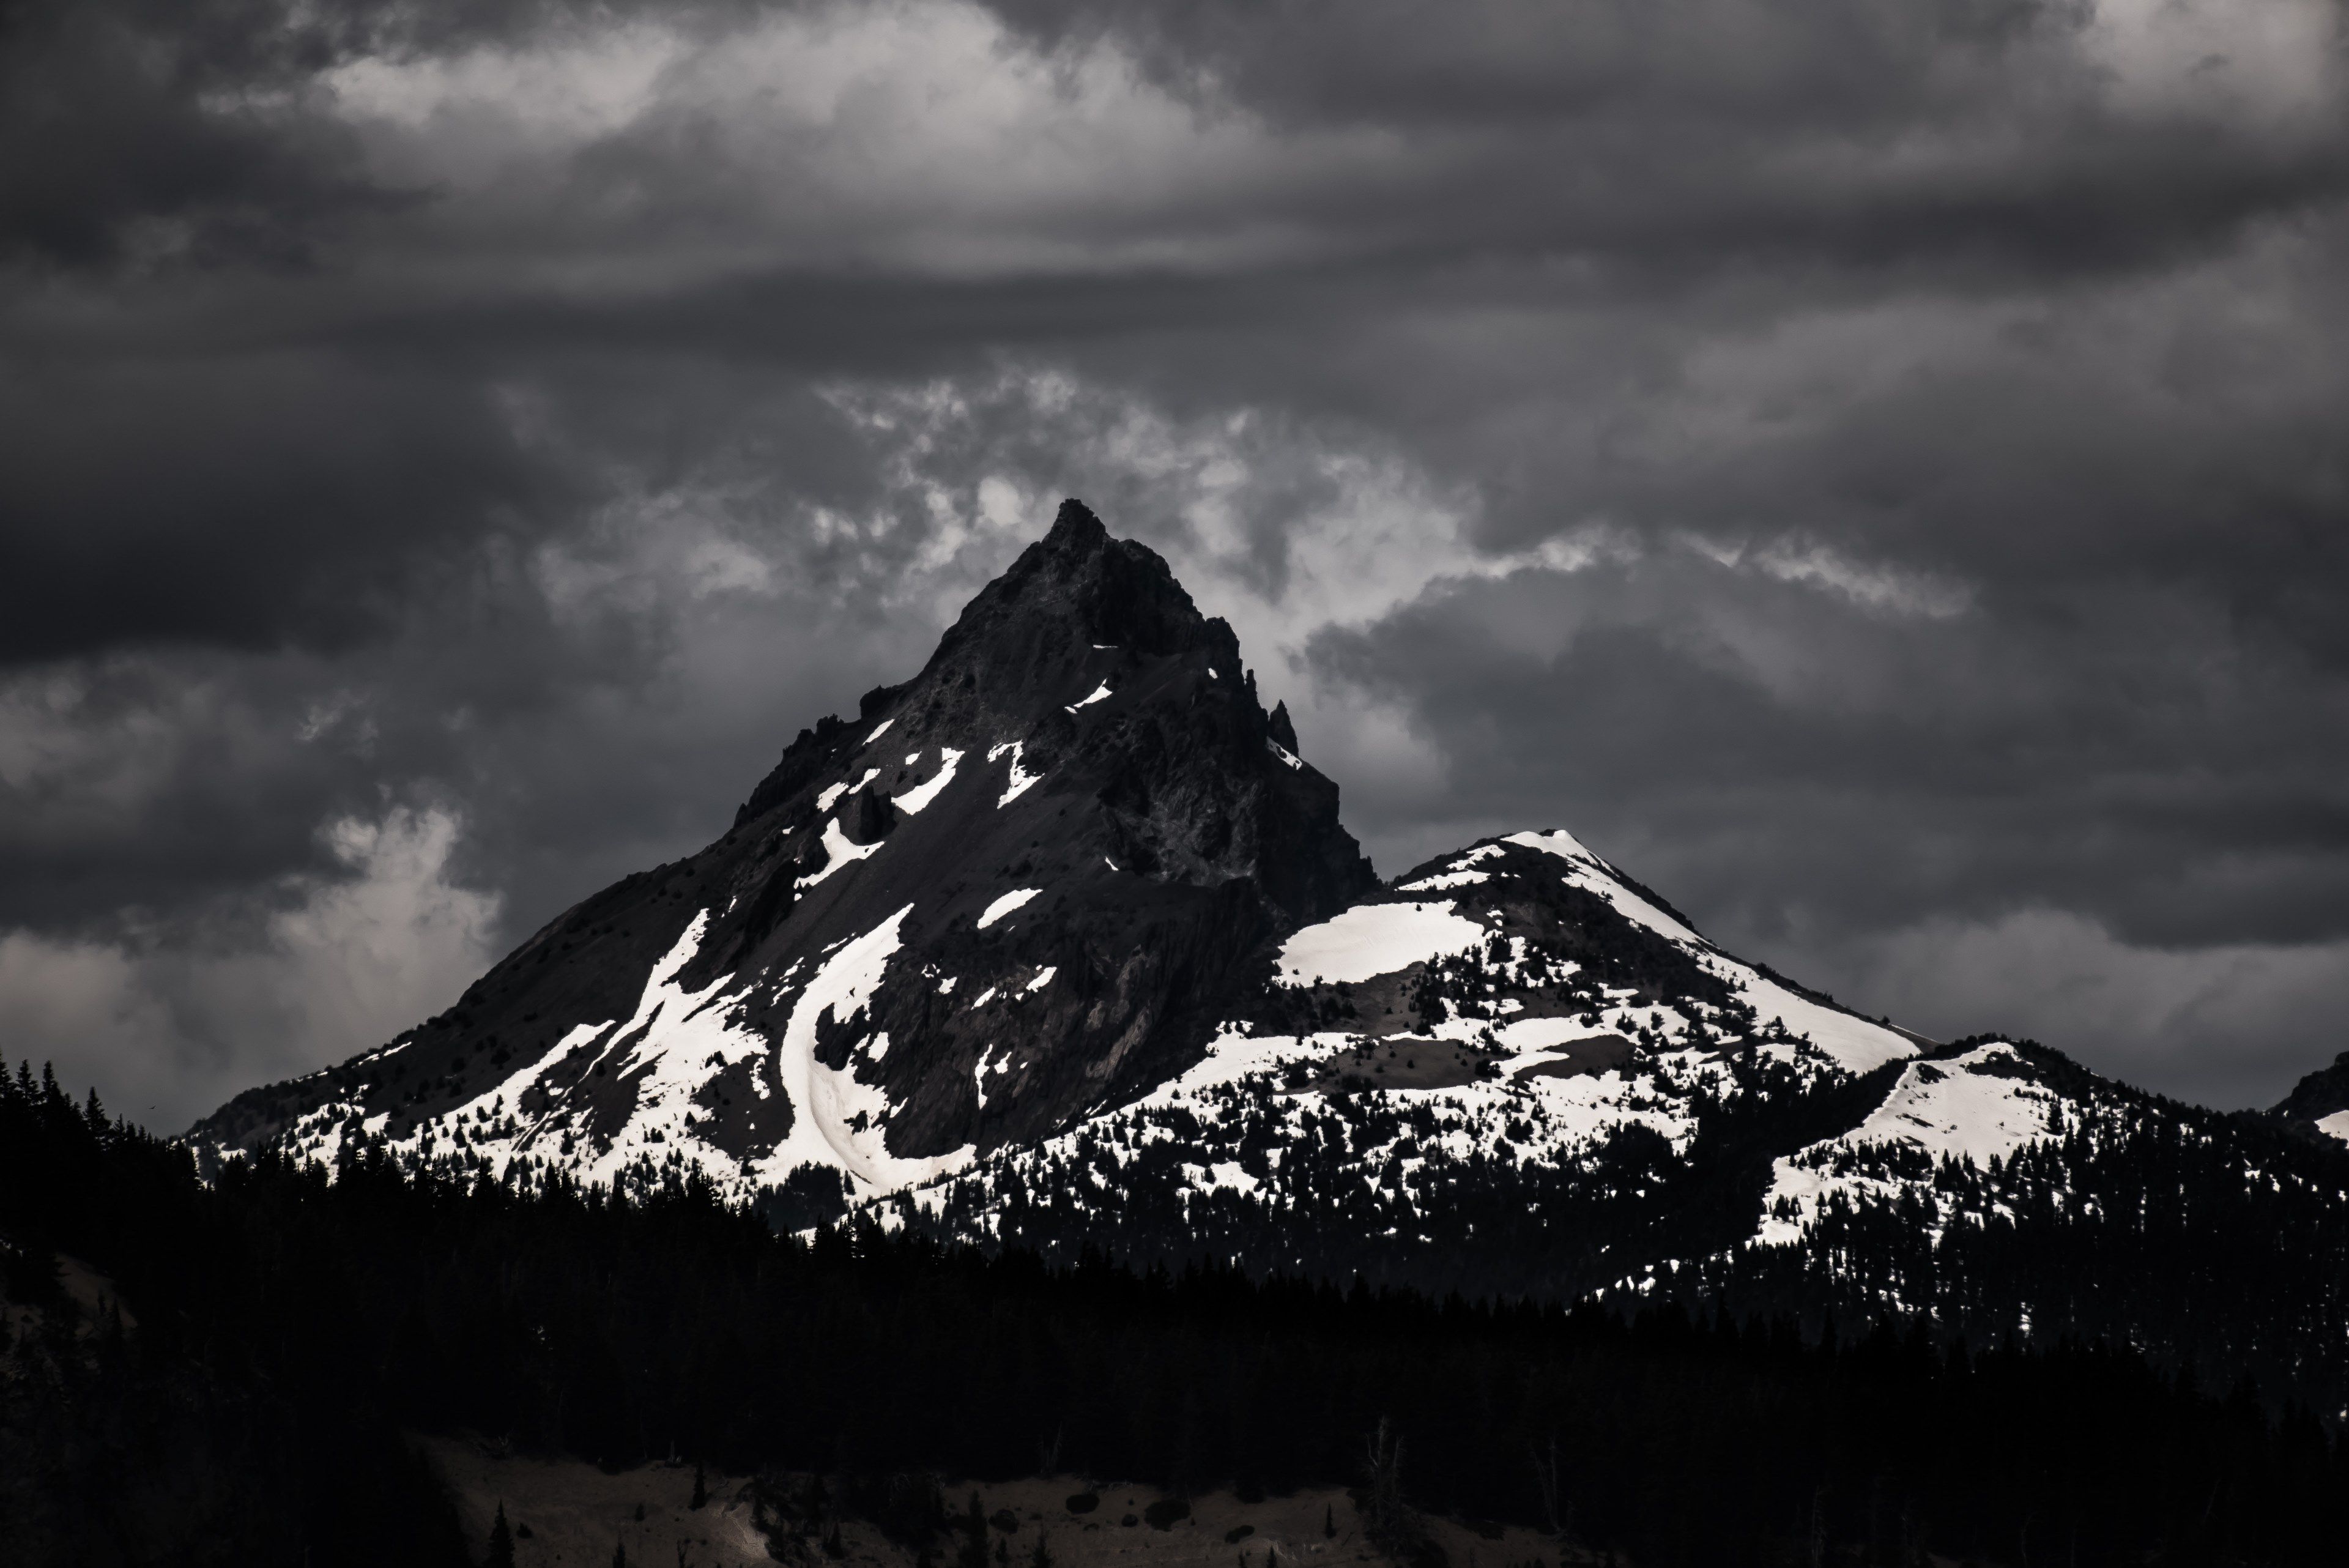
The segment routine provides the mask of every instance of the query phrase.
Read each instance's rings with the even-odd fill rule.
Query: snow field
[[[1454,905],[1447,903],[1361,904],[1345,910],[1331,919],[1297,932],[1283,944],[1277,960],[1276,983],[1295,987],[1323,981],[1355,983],[1406,970],[1413,963],[1465,951],[1485,942],[1488,934],[1485,926],[1454,913]]]
[[[1983,1069],[2021,1061],[2012,1045],[1997,1041],[1940,1062],[1910,1064],[1882,1104],[1851,1131],[1776,1160],[1757,1241],[1767,1245],[1795,1242],[1834,1197],[1894,1197],[1913,1184],[1859,1172],[1834,1173],[1837,1153],[1886,1145],[1906,1145],[1936,1162],[1948,1158],[1986,1166],[1992,1158],[2007,1159],[2021,1148],[2051,1137],[2050,1116],[2059,1102],[2054,1095],[2033,1083]]]

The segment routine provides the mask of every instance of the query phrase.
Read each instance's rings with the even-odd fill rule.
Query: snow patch
[[[1502,856],[1503,851],[1499,846],[1488,844],[1479,846],[1451,861],[1445,870],[1401,886],[1400,891],[1436,891],[1482,883],[1490,880],[1489,873],[1472,869],[1479,861]]]
[[[1303,766],[1302,760],[1277,742],[1268,739],[1267,744],[1276,756],[1293,770],[1301,770]]]
[[[1008,752],[1011,756],[1008,787],[999,799],[998,809],[1005,807],[1041,779],[1042,775],[1026,773],[1023,766],[1023,742],[1000,742],[988,752],[987,760],[991,764]]]
[[[1542,1017],[1511,1021],[1494,1030],[1495,1037],[1503,1047],[1516,1053],[1537,1053],[1549,1051],[1578,1040],[1591,1038],[1599,1033],[1568,1017]]]
[[[1105,700],[1112,694],[1109,683],[1103,680],[1093,691],[1075,703],[1065,706],[1065,711],[1072,714],[1083,708]]]
[[[875,854],[885,841],[878,840],[869,845],[858,845],[847,838],[838,821],[835,817],[827,821],[822,842],[828,857],[825,865],[818,871],[796,880],[794,887],[803,889],[820,883],[847,865]]]
[[[983,929],[1007,917],[1040,894],[1041,888],[1030,888],[1012,890],[993,900],[979,916],[976,923],[977,929]]]
[[[1449,901],[1358,905],[1324,922],[1295,933],[1284,943],[1277,959],[1276,983],[1291,986],[1310,985],[1318,981],[1356,982],[1402,971],[1412,964],[1469,950],[1486,940],[1485,927],[1454,912]]]
[[[894,804],[900,809],[909,814],[917,814],[935,800],[937,796],[953,780],[959,762],[965,753],[954,748],[942,748],[942,762],[940,771],[933,779],[894,798]]]
[[[829,786],[817,795],[816,804],[819,812],[829,811],[837,801],[844,795],[862,789],[878,776],[881,769],[870,769],[855,784],[838,783]]]

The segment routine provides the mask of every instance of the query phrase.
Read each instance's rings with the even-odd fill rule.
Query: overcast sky
[[[2343,11],[2329,0],[1651,0],[605,5],[245,0],[27,0],[0,19],[0,1054],[48,1058],[135,1116],[174,1128],[240,1087],[341,1058],[431,1012],[538,922],[608,880],[705,843],[797,728],[916,668],[961,603],[1075,495],[1167,556],[1206,608],[1228,617],[1384,875],[1489,831],[1563,825],[1684,908],[1715,940],[1927,1033],[2022,1032],[2136,1083],[2223,1106],[2266,1102],[2349,1043],[2349,83]]]

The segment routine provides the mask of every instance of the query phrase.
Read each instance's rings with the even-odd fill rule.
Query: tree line
[[[865,1223],[792,1238],[686,1179],[585,1189],[567,1179],[435,1174],[360,1149],[331,1173],[264,1153],[200,1181],[189,1155],[21,1068],[0,1075],[0,1217],[9,1298],[49,1309],[6,1346],[0,1397],[0,1534],[29,1563],[456,1563],[466,1559],[399,1433],[467,1428],[617,1466],[675,1451],[733,1471],[830,1475],[840,1496],[896,1496],[913,1478],[990,1480],[1055,1468],[1189,1492],[1351,1483],[1423,1510],[1555,1530],[1560,1552],[1614,1552],[1641,1567],[1797,1563],[1920,1568],[1928,1552],[2013,1563],[2331,1563],[2348,1524],[2349,1458],[2311,1415],[2270,1412],[2253,1387],[2206,1391],[2097,1340],[1969,1345],[1892,1316],[1817,1324],[1668,1301],[1636,1312],[1535,1301],[1472,1301],[1198,1265],[1137,1271],[1088,1251],[1057,1266],[1017,1250],[991,1254]],[[76,1314],[60,1304],[60,1255],[109,1277],[124,1311]],[[1398,1457],[1382,1477],[1364,1472],[1380,1442]]]

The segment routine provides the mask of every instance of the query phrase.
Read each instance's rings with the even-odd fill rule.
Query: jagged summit
[[[924,677],[944,666],[1017,680],[1072,650],[1073,642],[1123,647],[1154,658],[1197,649],[1237,675],[1240,649],[1228,624],[1202,616],[1163,557],[1137,542],[1112,539],[1097,517],[1079,500],[1063,501],[1051,531],[1027,548],[1008,570],[979,592],[942,639]]]
[[[1297,755],[1293,727],[1265,713],[1229,625],[1201,614],[1162,558],[1068,501],[1049,531],[971,601],[918,675],[865,694],[854,722],[830,717],[799,734],[719,840],[696,856],[606,888],[539,930],[441,1015],[342,1068],[242,1096],[194,1129],[200,1145],[225,1151],[289,1134],[335,1144],[369,1136],[416,1148],[558,1160],[592,1175],[684,1163],[720,1169],[747,1188],[781,1187],[802,1166],[843,1173],[863,1189],[891,1189],[1143,1092],[1200,1054],[1217,1023],[1268,971],[1277,939],[1375,889],[1372,871],[1338,820],[1336,786]]]

